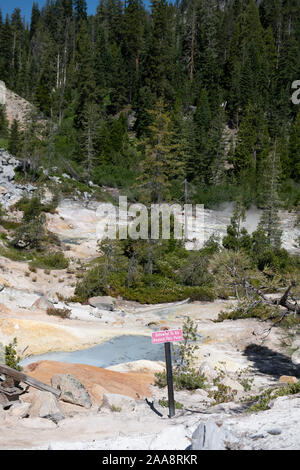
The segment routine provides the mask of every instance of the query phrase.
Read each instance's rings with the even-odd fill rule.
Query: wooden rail
[[[17,380],[20,382],[24,382],[24,383],[37,389],[43,391],[51,392],[53,394],[58,398],[60,397],[61,393],[61,391],[39,381],[23,373],[9,367],[3,364],[0,364],[0,374],[4,374]]]

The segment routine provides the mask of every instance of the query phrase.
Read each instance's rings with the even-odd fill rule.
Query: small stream
[[[98,367],[105,368],[122,363],[135,361],[143,359],[154,361],[164,360],[164,344],[153,345],[151,341],[151,337],[147,336],[129,335],[124,335],[112,339],[106,342],[84,350],[79,350],[72,352],[53,352],[34,356],[30,356],[20,361],[21,366],[25,366],[31,363],[42,360],[48,360],[90,365]]]

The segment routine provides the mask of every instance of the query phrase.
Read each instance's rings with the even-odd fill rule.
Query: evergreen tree
[[[149,110],[149,113],[152,117],[153,121],[149,128],[149,136],[145,140],[145,157],[142,163],[142,175],[138,178],[142,194],[147,202],[159,203],[168,199],[170,195],[170,185],[169,181],[170,177],[175,178],[183,174],[183,163],[178,156],[178,152],[180,152],[180,148],[178,144],[174,142],[172,130],[170,128],[171,118],[162,99],[157,101],[153,110]]]
[[[0,136],[2,137],[6,137],[8,132],[8,123],[6,115],[5,107],[4,105],[0,105]]]
[[[77,22],[79,22],[83,21],[87,19],[87,4],[86,0],[74,0],[74,4],[75,16]]]
[[[20,148],[20,140],[21,140],[18,121],[15,118],[11,126],[9,134],[9,138],[8,149],[11,154],[15,156],[18,155]]]
[[[293,127],[291,133],[289,144],[289,156],[290,174],[296,181],[300,181],[300,110],[299,110]]]
[[[84,110],[83,123],[83,149],[85,157],[86,163],[85,167],[87,180],[90,181],[95,162],[97,149],[96,147],[98,131],[99,123],[99,113],[97,105],[94,103],[87,103]]]
[[[276,248],[280,248],[281,242],[282,231],[280,228],[280,222],[278,213],[279,207],[278,186],[279,188],[280,161],[278,161],[277,144],[276,141],[274,148],[269,156],[265,172],[264,206],[263,211],[259,225],[259,228],[263,231],[271,245]]]

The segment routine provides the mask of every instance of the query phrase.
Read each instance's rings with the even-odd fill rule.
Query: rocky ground
[[[300,436],[297,426],[300,416],[300,395],[274,399],[268,410],[252,413],[248,411],[245,400],[267,388],[294,382],[300,379],[300,341],[293,333],[273,327],[268,323],[250,319],[215,323],[219,313],[235,301],[218,300],[210,303],[200,302],[148,306],[116,299],[112,306],[110,299],[93,299],[88,306],[70,302],[68,298],[73,295],[78,273],[84,273],[84,263],[96,255],[96,203],[90,202],[87,208],[82,202],[69,199],[61,202],[56,213],[47,216],[48,228],[59,236],[70,260],[70,268],[63,270],[47,272],[41,269],[30,271],[27,262],[16,262],[0,256],[0,344],[7,344],[17,337],[18,352],[26,361],[25,372],[38,380],[57,386],[57,376],[80,382],[72,391],[72,400],[56,400],[53,395],[25,387],[18,400],[10,403],[0,403],[0,449],[38,448],[47,449],[182,449],[191,448],[300,449]],[[198,326],[199,344],[195,366],[207,377],[207,389],[193,392],[177,391],[174,399],[182,405],[175,418],[169,419],[167,410],[160,401],[167,398],[167,391],[154,386],[154,373],[163,369],[163,362],[147,360],[137,346],[129,363],[120,356],[119,364],[102,368],[59,361],[46,354],[62,351],[79,351],[123,337],[142,338],[150,344],[151,333],[164,327],[179,328],[188,315]],[[25,190],[15,184],[11,170],[17,164],[2,151],[0,156],[6,163],[0,162],[1,201],[7,207]],[[214,227],[224,231],[230,217],[229,211],[218,214],[212,212],[207,224],[209,233]],[[235,393],[226,398],[227,403],[216,404],[217,380]],[[64,319],[47,314],[49,308],[70,309],[70,318]],[[287,234],[292,222],[292,214],[284,222]],[[287,243],[293,246],[293,237],[286,236]],[[84,395],[84,401],[78,404],[78,393]],[[0,346],[0,362],[4,360]]]

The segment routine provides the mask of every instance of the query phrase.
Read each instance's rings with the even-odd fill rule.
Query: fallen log
[[[60,397],[61,393],[61,391],[39,381],[23,373],[9,367],[3,364],[0,364],[0,374],[3,374],[9,377],[11,377],[20,382],[22,382],[39,390],[44,391],[50,392],[56,396],[58,398]]]

